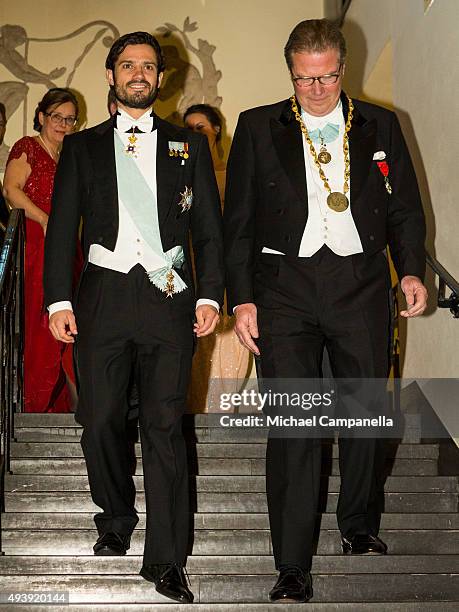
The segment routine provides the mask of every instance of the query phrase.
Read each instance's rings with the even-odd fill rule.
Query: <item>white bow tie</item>
[[[137,127],[141,132],[148,133],[154,130],[154,117],[148,114],[144,115],[137,120],[133,119],[126,115],[119,114],[116,118],[116,124],[117,128],[120,132],[124,132],[131,131],[132,129]]]

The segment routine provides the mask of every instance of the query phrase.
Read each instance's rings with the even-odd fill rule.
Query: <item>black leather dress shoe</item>
[[[184,573],[183,567],[177,564],[168,564],[166,565],[143,565],[140,571],[140,575],[147,580],[155,584],[157,592],[179,603],[193,603],[194,598],[193,594],[188,587]]]
[[[297,566],[285,566],[280,569],[278,580],[269,594],[270,601],[278,603],[303,603],[312,598],[313,594],[311,574],[305,570]]]
[[[97,541],[93,548],[95,556],[121,556],[125,555],[130,546],[130,536],[123,536],[114,532],[110,532],[101,535]]]
[[[342,542],[343,554],[387,554],[387,545],[378,537],[370,535],[360,535],[362,534],[349,538],[342,537]]]

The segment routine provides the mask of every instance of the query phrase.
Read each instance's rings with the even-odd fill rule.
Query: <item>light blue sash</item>
[[[150,247],[164,262],[164,266],[156,270],[146,272],[152,283],[161,290],[169,294],[183,291],[188,287],[172,267],[181,267],[184,261],[183,248],[174,247],[165,253],[162,248],[159,226],[157,202],[154,194],[148,185],[134,160],[126,154],[124,144],[115,130],[115,153],[118,189],[118,195],[144,240]]]

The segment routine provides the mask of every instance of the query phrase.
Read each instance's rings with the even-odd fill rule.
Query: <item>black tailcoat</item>
[[[288,101],[246,111],[240,115],[228,163],[224,218],[225,252],[229,312],[238,304],[256,303],[259,336],[254,340],[261,351],[257,369],[265,385],[272,379],[320,379],[323,350],[327,348],[335,379],[383,379],[383,385],[388,372],[390,327],[389,300],[390,279],[387,261],[383,254],[388,244],[399,278],[409,274],[423,278],[425,265],[424,243],[425,222],[414,170],[395,113],[354,99],[354,112],[349,137],[350,159],[350,207],[364,252],[341,258],[324,246],[311,257],[297,257],[308,218],[308,197],[302,132]],[[267,449],[266,479],[272,541],[276,567],[292,564],[308,570],[311,565],[315,521],[320,489],[320,440],[299,434],[286,437],[271,429]],[[384,496],[382,481],[383,452],[376,432],[369,438],[350,438],[340,432],[339,445],[341,484],[337,513],[339,529],[347,539],[362,534],[377,536]],[[374,154],[385,152],[392,194],[388,193]],[[355,412],[355,402],[346,402],[341,394],[340,407]],[[348,98],[342,95],[343,113],[347,118]],[[285,255],[261,253],[265,246]]]
[[[308,215],[308,199],[301,129],[291,109],[290,100],[249,110],[240,115],[228,163],[224,215],[228,302],[229,309],[240,303],[253,302],[253,273],[263,247],[268,247],[294,257],[298,254]],[[425,254],[424,250],[425,228],[424,216],[413,166],[395,113],[375,105],[353,99],[354,113],[349,138],[351,169],[351,210],[365,254],[370,255],[389,247],[399,278],[411,274],[423,278],[425,267]],[[390,171],[389,177],[393,195],[387,193],[382,175],[372,156],[378,151],[384,151]],[[342,94],[343,112],[346,118],[348,109],[347,97]]]
[[[101,124],[65,138],[56,174],[51,213],[46,235],[44,284],[46,305],[59,301],[72,299],[72,268],[76,241],[81,219],[83,223],[83,249],[86,262],[90,244],[99,244],[110,250],[114,250],[118,233],[118,200],[114,144],[114,120],[110,119]],[[154,120],[158,130],[156,175],[158,215],[163,251],[179,245],[184,249],[187,265],[187,285],[192,286],[189,234],[191,230],[196,269],[197,286],[196,291],[197,297],[223,302],[221,224],[219,198],[210,154],[206,138],[168,123],[155,116]],[[169,141],[189,142],[189,158],[182,165],[182,158],[169,156]],[[192,187],[194,198],[190,211],[183,212],[179,204],[185,186]]]
[[[104,511],[94,517],[99,533],[116,532],[128,541],[136,523],[135,492],[130,462],[127,422],[129,383],[134,370],[139,394],[139,422],[141,435],[147,517],[144,564],[185,563],[189,528],[187,459],[181,424],[191,369],[195,298],[207,298],[222,304],[224,284],[220,202],[209,148],[205,137],[174,126],[156,117],[157,137],[156,173],[158,218],[163,251],[182,246],[187,264],[179,271],[189,288],[169,298],[151,283],[142,267],[137,264],[126,274],[90,264],[86,264],[74,305],[78,334],[76,338],[76,359],[80,380],[79,402],[76,417],[83,426],[82,443],[93,501]],[[87,262],[90,245],[99,244],[113,252],[117,241],[119,222],[113,119],[95,127],[65,138],[61,157],[56,173],[51,213],[46,235],[44,280],[46,304],[72,299],[72,270],[76,243],[81,221],[84,257]],[[188,142],[188,159],[169,155],[170,142]],[[186,186],[193,190],[193,202],[189,211],[180,206]],[[191,232],[197,284],[194,296],[189,236]]]

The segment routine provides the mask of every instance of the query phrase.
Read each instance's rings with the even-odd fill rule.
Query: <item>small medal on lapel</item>
[[[171,157],[180,157],[187,160],[189,156],[188,152],[189,148],[188,142],[168,141],[169,155]]]
[[[383,161],[376,161],[377,165],[384,179],[384,184],[387,192],[390,196],[392,193],[392,188],[389,181],[389,166],[387,162]]]
[[[185,189],[183,193],[180,193],[181,199],[178,205],[181,206],[182,212],[182,213],[190,210],[193,200],[193,195],[192,188],[190,187],[185,186]]]

